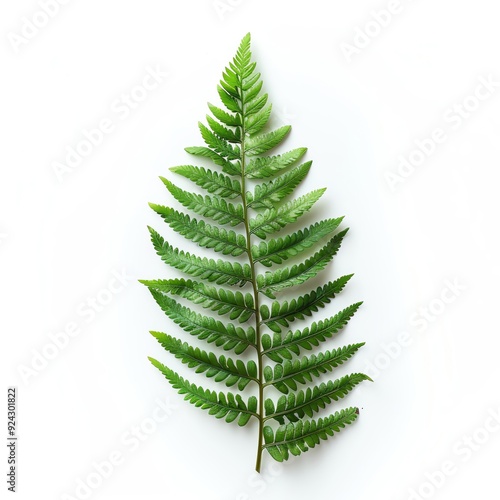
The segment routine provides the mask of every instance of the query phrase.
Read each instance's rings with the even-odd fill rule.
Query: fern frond
[[[219,419],[224,417],[226,422],[232,422],[238,418],[238,425],[242,426],[246,425],[252,416],[257,416],[257,400],[255,396],[251,396],[246,404],[239,394],[226,393],[211,391],[191,383],[178,375],[170,369],[153,358],[149,358],[152,364],[162,372],[173,388],[178,390],[179,394],[185,395],[184,399],[188,401],[192,404],[204,410],[209,410],[209,414]]]
[[[354,421],[359,413],[355,407],[340,410],[326,418],[304,420],[346,396],[356,385],[371,378],[358,372],[315,386],[313,379],[329,372],[352,357],[365,342],[354,343],[341,347],[328,345],[323,352],[297,357],[329,340],[347,324],[362,303],[357,302],[327,319],[312,322],[298,330],[281,333],[295,321],[307,319],[331,302],[351,278],[351,273],[307,292],[303,283],[323,273],[339,249],[348,229],[337,231],[344,217],[332,217],[295,230],[290,226],[312,209],[326,189],[315,189],[297,198],[288,199],[311,170],[312,161],[302,161],[307,149],[300,147],[283,152],[278,150],[292,130],[288,124],[272,130],[268,127],[273,109],[251,55],[249,33],[242,40],[234,57],[224,69],[217,89],[221,105],[208,104],[210,112],[198,127],[205,145],[184,148],[187,153],[211,162],[210,166],[182,165],[170,169],[194,183],[192,192],[180,188],[167,179],[161,178],[171,196],[186,209],[186,213],[163,205],[149,204],[171,229],[204,249],[210,249],[227,257],[216,259],[194,254],[180,245],[177,249],[150,227],[151,240],[157,253],[165,263],[195,279],[142,280],[166,316],[187,333],[208,344],[203,350],[167,333],[151,332],[167,352],[198,373],[243,392],[251,382],[258,392],[245,402],[240,394],[210,391],[185,380],[165,365],[150,358],[171,384],[191,403],[228,422],[236,420],[243,426],[254,416],[258,421],[257,472],[261,467],[262,455],[265,449],[275,460],[282,461],[308,450]],[[291,300],[276,300],[275,295],[288,287],[296,287],[297,293]],[[206,310],[203,314],[183,304],[184,299]],[[276,400],[264,396],[276,390],[285,394]],[[241,360],[239,355],[252,351],[254,359]],[[293,262],[286,268],[283,263],[293,258]],[[215,353],[216,347],[227,354]],[[266,295],[272,302],[265,303]]]
[[[235,292],[222,288],[218,288],[198,282],[190,280],[178,279],[172,279],[168,280],[138,280],[152,290],[156,290],[160,292],[173,294],[189,300],[221,315],[228,315],[231,320],[238,319],[240,323],[244,323],[255,313],[253,296],[248,293]]]
[[[196,243],[201,247],[212,249],[216,252],[220,252],[224,255],[238,256],[247,251],[246,240],[244,236],[233,231],[208,224],[202,220],[192,219],[187,215],[171,208],[150,203],[150,207],[163,218],[166,223],[174,230],[186,238]]]
[[[208,106],[210,110],[216,119],[228,126],[236,127],[241,126],[241,120],[239,115],[235,114],[229,113],[209,103]]]
[[[271,267],[274,264],[280,264],[309,248],[326,236],[332,233],[342,221],[343,217],[333,219],[328,219],[314,224],[307,228],[285,236],[269,240],[268,242],[262,241],[258,245],[253,245],[251,250],[254,261],[262,264],[267,267]]]
[[[358,408],[352,407],[337,412],[326,418],[321,418],[317,420],[301,420],[296,423],[290,423],[281,426],[274,432],[272,427],[266,425],[263,430],[265,442],[264,447],[274,459],[280,462],[288,459],[290,454],[297,456],[320,444],[321,440],[326,440],[356,420],[359,414]]]
[[[251,55],[250,48],[251,38],[250,33],[247,33],[242,39],[235,55],[232,62],[230,65],[235,72],[239,75],[243,76],[243,78],[247,78],[252,73],[247,74],[248,69],[251,64]]]
[[[248,117],[245,121],[245,129],[248,134],[251,135],[257,134],[259,131],[260,133],[270,119],[272,109],[272,105],[268,105],[257,112]]]
[[[209,193],[231,199],[241,196],[241,185],[239,181],[219,173],[210,171],[204,168],[188,165],[182,165],[184,166],[171,167],[170,170],[187,178],[194,182],[199,186],[203,188]]]
[[[347,231],[347,229],[336,235],[318,252],[301,264],[292,266],[291,268],[283,268],[272,272],[268,271],[263,275],[257,275],[257,282],[259,291],[271,298],[275,298],[274,293],[278,292],[288,287],[299,285],[316,276],[319,272],[323,270],[336,254]]]
[[[307,357],[305,356],[300,360],[291,361],[287,360],[281,363],[276,364],[273,370],[270,366],[266,366],[264,372],[265,386],[272,385],[281,392],[287,394],[290,389],[297,390],[297,383],[304,384],[312,381],[313,377],[318,377],[343,363],[353,356],[356,352],[365,343],[357,343],[321,353]]]
[[[195,156],[205,157],[210,159],[217,165],[221,166],[224,172],[233,175],[241,175],[241,166],[239,162],[232,162],[228,160],[221,155],[211,149],[207,147],[186,147],[185,151]]]
[[[272,149],[282,142],[289,133],[292,127],[288,126],[284,126],[271,132],[258,135],[252,135],[246,142],[246,153],[250,156],[255,156],[266,152]],[[247,109],[247,115],[248,113],[248,107]]]
[[[268,94],[264,94],[255,98],[248,102],[246,107],[245,114],[246,119],[245,123],[248,123],[248,118],[260,112],[266,105],[268,100]],[[285,136],[289,130],[281,130],[278,134],[284,133]],[[253,154],[258,154],[258,151],[252,151]],[[262,152],[267,151],[263,150]]]
[[[232,112],[241,113],[242,109],[241,110],[241,105],[237,98],[226,91],[222,86],[218,86],[217,89],[221,101],[228,110]]]
[[[236,226],[244,222],[243,207],[241,204],[233,204],[225,201],[224,199],[210,196],[203,196],[186,191],[176,186],[165,178],[161,178],[166,187],[176,200],[188,209],[193,211],[198,214],[212,219],[222,225],[228,224],[232,226]]]
[[[212,130],[216,135],[225,140],[231,143],[241,143],[241,135],[239,127],[234,130],[228,128],[223,125],[216,120],[207,115],[206,118],[209,125]]]
[[[191,346],[187,343],[161,332],[156,332],[152,331],[151,333],[158,341],[162,347],[191,368],[196,368],[196,373],[203,373],[208,377],[214,377],[215,382],[220,382],[224,381],[228,388],[238,383],[238,389],[242,390],[252,381],[258,382],[257,375],[257,366],[254,361],[249,361],[246,366],[241,360],[235,361],[222,355],[218,358],[212,353]]]
[[[280,201],[291,193],[306,176],[313,162],[309,161],[295,168],[283,175],[271,181],[257,185],[253,194],[249,193],[247,195],[248,206],[255,209],[262,208],[273,208],[275,203]]]
[[[260,308],[260,314],[264,324],[269,327],[272,331],[280,333],[282,330],[280,326],[288,327],[290,323],[298,319],[305,319],[306,316],[310,316],[328,303],[334,298],[336,294],[340,293],[348,281],[353,275],[347,275],[314,290],[296,299],[282,302],[274,301],[271,306],[271,310],[265,303]]]
[[[256,86],[260,80],[261,74],[257,72],[249,75],[242,78],[241,88],[244,92],[242,99],[246,103],[249,99],[249,97],[254,98],[254,92],[250,93],[250,89]]]
[[[292,392],[285,396],[281,396],[276,403],[271,399],[266,399],[265,405],[266,415],[265,420],[273,419],[277,421],[281,424],[285,424],[285,418],[291,422],[295,422],[306,416],[311,417],[317,412],[325,408],[330,403],[343,398],[359,383],[366,380],[372,380],[367,375],[359,373],[355,373],[343,377],[334,381],[328,381],[312,388],[307,388],[306,391],[301,390],[296,393]]]
[[[312,323],[310,327],[307,327],[303,330],[289,331],[284,337],[279,333],[275,333],[272,338],[268,334],[264,334],[261,339],[263,349],[263,353],[273,361],[280,362],[284,359],[292,359],[293,355],[299,355],[302,349],[310,350],[334,335],[344,327],[359,308],[363,302],[358,302],[344,309],[331,318]]]
[[[315,204],[326,190],[326,188],[312,191],[307,194],[289,202],[277,208],[267,209],[262,213],[258,214],[255,218],[250,219],[250,233],[255,235],[262,239],[266,239],[267,235],[277,232],[287,225],[291,223],[295,222]]]
[[[213,343],[226,351],[233,350],[236,354],[240,354],[245,351],[248,347],[256,347],[255,329],[249,326],[245,331],[242,327],[235,326],[231,323],[225,324],[213,317],[201,315],[182,305],[170,297],[154,289],[149,289],[152,295],[160,307],[167,316],[187,332],[194,336],[209,343]]]
[[[232,285],[239,284],[241,286],[251,281],[251,270],[248,264],[241,265],[239,262],[233,262],[203,258],[199,257],[175,248],[164,240],[162,236],[153,229],[149,228],[153,245],[157,253],[165,263],[191,276],[200,278],[219,285],[226,284]]]
[[[250,160],[245,171],[247,177],[251,179],[259,179],[268,178],[278,173],[297,162],[304,156],[307,151],[307,148],[297,148],[281,155],[279,155],[268,157],[255,157]]]
[[[238,160],[241,155],[239,147],[231,146],[228,141],[215,134],[206,127],[205,127],[200,121],[198,125],[202,136],[206,144],[214,151],[220,155],[228,160]]]
[[[258,111],[252,113],[253,109],[252,104],[256,101],[264,83],[258,78],[252,85],[248,86],[249,81],[247,84],[248,88],[244,93],[244,101],[243,101],[246,105],[245,116],[246,114],[245,127],[246,133],[250,136],[254,136],[254,133],[250,132],[247,127],[252,117],[261,112],[265,111],[264,107],[267,102],[268,98],[267,94],[265,94],[265,99],[264,106],[259,106]]]

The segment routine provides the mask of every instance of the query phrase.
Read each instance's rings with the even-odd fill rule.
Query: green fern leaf
[[[153,229],[149,228],[153,245],[157,253],[165,263],[173,267],[178,269],[191,276],[200,278],[218,284],[228,284],[232,285],[237,284],[243,285],[247,282],[251,282],[251,267],[247,264],[242,265],[237,262],[232,263],[227,261],[201,258],[173,247],[164,240],[162,236]]]
[[[245,112],[246,118],[254,115],[260,112],[264,108],[267,103],[268,99],[268,94],[263,95],[255,98],[247,103]],[[280,131],[286,135],[289,130],[284,131]],[[254,154],[259,154],[255,151],[253,151]]]
[[[257,215],[257,217],[250,219],[250,234],[254,234],[262,239],[266,239],[267,235],[278,231],[289,224],[295,222],[317,202],[327,188],[313,191],[297,199],[291,201],[283,205],[276,209],[267,209],[262,213]]]
[[[332,233],[338,226],[341,222],[343,217],[333,219],[328,219],[312,225],[308,228],[293,233],[282,238],[272,239],[269,242],[261,241],[258,246],[253,245],[251,250],[254,261],[262,264],[267,267],[271,267],[274,264],[280,264],[284,261],[297,255],[312,246],[326,236]]]
[[[254,179],[258,179],[269,178],[294,164],[298,161],[305,155],[307,148],[298,148],[283,154],[269,157],[255,157],[250,160],[245,170],[247,178]]]
[[[220,98],[222,102],[229,111],[234,112],[241,113],[241,106],[239,102],[236,97],[227,92],[223,87],[219,86],[218,85],[217,90]]]
[[[202,247],[212,249],[216,252],[220,252],[224,255],[229,255],[238,256],[247,251],[246,241],[245,237],[232,231],[210,225],[201,220],[192,219],[187,215],[170,208],[150,203],[150,207],[164,219],[172,229],[188,239],[193,241]]]
[[[333,414],[326,418],[321,418],[317,420],[300,420],[296,423],[290,423],[281,426],[274,432],[272,427],[266,425],[263,430],[265,442],[264,447],[274,459],[280,462],[288,459],[290,454],[297,456],[320,444],[321,440],[326,440],[357,419],[359,412],[358,408],[353,407],[344,409]]]
[[[244,83],[242,87],[244,91],[244,103],[250,103],[254,98],[258,96],[258,95],[262,89],[263,83],[260,77],[260,73],[256,73],[250,77],[244,79]],[[248,114],[248,108],[246,111],[246,117]],[[247,133],[249,133],[248,130],[247,128]]]
[[[224,172],[233,175],[239,175],[241,172],[241,167],[239,162],[232,162],[228,160],[218,153],[211,149],[207,147],[186,147],[185,151],[195,156],[205,157],[210,159],[217,165],[221,166]]]
[[[348,229],[338,233],[319,251],[300,265],[295,265],[290,268],[284,268],[271,272],[266,272],[266,275],[257,275],[257,284],[260,291],[271,298],[275,298],[274,293],[282,290],[285,288],[301,284],[314,277],[325,268],[337,252]]]
[[[274,301],[271,306],[271,310],[265,303],[260,308],[260,314],[264,324],[273,331],[280,333],[282,330],[280,325],[288,327],[290,323],[298,319],[305,319],[306,316],[310,316],[331,301],[337,294],[341,292],[347,282],[353,275],[347,275],[314,290],[296,299],[282,302]]]
[[[209,103],[208,105],[210,110],[216,119],[228,126],[237,127],[241,126],[241,120],[239,115],[231,114]]]
[[[292,422],[296,422],[306,415],[311,417],[330,403],[343,398],[359,383],[366,380],[372,380],[367,375],[359,373],[355,373],[327,383],[322,383],[318,386],[312,388],[307,388],[306,391],[291,392],[286,396],[281,396],[278,400],[275,408],[273,400],[267,399],[265,404],[266,414],[265,420],[273,419],[277,420],[280,424],[284,424],[286,419]]]
[[[236,226],[244,222],[244,218],[243,214],[244,210],[241,204],[235,205],[227,202],[223,199],[209,196],[203,196],[185,191],[171,183],[168,179],[161,178],[167,188],[176,200],[188,209],[202,216],[208,217],[222,225],[229,224],[232,226]]]
[[[299,355],[302,349],[310,350],[334,335],[344,327],[359,308],[363,302],[359,302],[348,307],[327,320],[312,323],[310,327],[307,327],[303,330],[289,331],[284,337],[279,333],[275,333],[272,338],[268,334],[264,334],[261,339],[263,349],[263,353],[273,361],[280,362],[284,359],[292,359],[294,355]]]
[[[246,366],[241,360],[235,361],[222,355],[218,359],[213,353],[204,351],[198,348],[194,348],[187,343],[161,332],[150,332],[166,350],[191,368],[196,368],[196,373],[204,373],[208,377],[214,377],[215,382],[220,382],[225,381],[226,386],[230,387],[238,383],[238,389],[242,390],[252,381],[258,381],[257,376],[257,366],[254,361],[249,361]]]
[[[231,146],[226,140],[220,137],[212,132],[200,122],[198,125],[202,136],[208,146],[214,151],[222,156],[228,160],[237,160],[241,157],[240,148]]]
[[[243,78],[242,77],[241,88],[244,91],[242,97],[243,102],[248,102],[250,97],[253,99],[255,96],[253,92],[250,92],[251,89],[257,85],[261,78],[261,74],[257,72],[257,73],[253,72]],[[248,118],[246,112],[244,118]],[[245,70],[245,73],[248,73],[248,70]]]
[[[270,366],[266,366],[264,373],[265,386],[273,386],[281,392],[287,394],[290,389],[297,390],[297,383],[304,384],[312,381],[313,377],[318,377],[343,363],[355,354],[358,349],[364,345],[364,342],[346,346],[307,357],[304,356],[301,360],[297,359],[293,361],[286,360],[282,363],[275,364],[274,371]]]
[[[280,201],[291,193],[295,188],[306,176],[313,162],[309,161],[295,168],[289,172],[269,182],[257,185],[254,194],[247,194],[248,206],[255,209],[262,208],[273,208],[275,203]]]
[[[173,294],[189,300],[221,315],[228,315],[231,320],[238,319],[240,323],[244,323],[255,313],[253,296],[248,293],[235,292],[222,288],[216,288],[212,286],[190,280],[178,279],[173,279],[169,280],[139,280],[151,290],[156,290],[160,292]]]
[[[192,404],[204,410],[209,409],[209,414],[219,418],[225,418],[225,422],[232,422],[238,418],[238,425],[242,426],[246,425],[252,416],[257,416],[257,399],[252,395],[246,404],[238,393],[236,396],[231,393],[226,394],[221,392],[210,391],[194,384],[184,379],[170,369],[153,358],[149,358],[152,364],[161,371],[170,384],[181,394],[185,395],[184,399],[188,401]]]
[[[255,156],[266,152],[272,149],[282,142],[289,133],[292,128],[289,126],[283,126],[276,130],[265,134],[251,136],[245,143],[246,149],[246,153],[250,156]]]
[[[199,186],[205,189],[208,193],[232,199],[233,198],[241,196],[241,185],[239,181],[218,173],[202,168],[189,165],[183,165],[185,166],[171,167],[170,170],[187,178],[194,182]]]
[[[246,330],[231,323],[225,324],[213,317],[201,315],[182,305],[170,297],[152,288],[150,292],[160,307],[168,317],[187,332],[209,343],[213,343],[217,346],[225,350],[234,350],[235,354],[240,354],[246,350],[249,346],[256,348],[255,328],[250,327]]]
[[[234,131],[226,127],[220,123],[216,120],[215,120],[208,115],[207,114],[206,118],[209,125],[212,130],[216,135],[225,140],[231,143],[241,143],[241,135],[239,127]],[[238,194],[242,191],[240,190]]]
[[[252,57],[249,33],[242,40],[234,57],[224,69],[217,89],[221,105],[208,104],[211,115],[206,115],[206,124],[199,122],[198,126],[204,145],[184,148],[186,152],[205,161],[205,166],[181,165],[170,169],[193,183],[193,191],[181,189],[166,178],[160,177],[174,201],[182,205],[187,213],[168,206],[150,203],[151,207],[172,230],[201,248],[225,256],[218,259],[196,254],[184,247],[176,248],[149,227],[153,247],[163,261],[187,277],[141,281],[170,321],[208,347],[203,349],[163,332],[151,331],[166,353],[195,371],[196,376],[203,374],[214,382],[237,388],[241,394],[211,391],[188,381],[160,362],[150,358],[172,386],[192,404],[227,422],[237,421],[243,427],[253,416],[258,422],[256,471],[260,471],[264,451],[280,462],[314,447],[355,420],[360,412],[354,407],[342,409],[325,418],[310,419],[317,413],[345,398],[360,383],[371,378],[359,372],[313,386],[313,379],[327,374],[353,357],[364,342],[341,346],[329,346],[321,352],[299,357],[304,350],[311,351],[323,343],[332,342],[335,335],[346,326],[362,303],[358,302],[326,319],[312,322],[293,332],[283,330],[296,320],[306,320],[328,304],[343,290],[353,274],[342,276],[308,291],[303,289],[305,282],[322,274],[339,250],[348,229],[339,229],[344,217],[332,217],[293,231],[290,226],[312,209],[324,192],[325,188],[315,189],[297,198],[286,200],[306,177],[312,166],[312,161],[301,161],[308,150],[302,146],[283,152],[278,150],[290,134],[291,127],[287,125],[269,130],[272,107]],[[276,294],[292,286],[298,293],[290,300],[276,300]],[[250,383],[258,394],[244,401],[242,394]],[[273,394],[277,390],[284,394],[275,400]],[[290,259],[296,260],[286,267],[282,264]],[[239,356],[250,353],[244,362]]]
[[[268,105],[257,112],[248,117],[245,121],[245,129],[248,134],[253,135],[259,132],[261,132],[269,120],[271,113],[272,109],[272,105]]]

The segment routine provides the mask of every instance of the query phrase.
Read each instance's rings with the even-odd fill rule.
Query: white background
[[[498,186],[500,114],[500,86],[479,103],[473,97],[481,78],[500,82],[498,6],[494,0],[457,1],[403,0],[384,26],[369,24],[370,37],[363,42],[360,31],[390,2],[364,0],[356,2],[222,0],[217,8],[212,1],[71,1],[21,44],[22,27],[41,10],[36,1],[3,2],[0,15],[2,31],[0,233],[2,360],[2,387],[18,386],[18,499],[81,498],[75,488],[94,471],[93,464],[118,454],[122,461],[87,498],[118,499],[204,498],[221,500],[317,497],[381,500],[419,498],[460,499],[497,497],[500,432],[489,415],[500,412],[498,341]],[[244,33],[252,32],[253,51],[275,110],[274,125],[289,123],[294,127],[285,148],[308,146],[313,168],[299,192],[327,186],[314,217],[345,215],[350,232],[325,280],[352,271],[356,275],[328,312],[361,299],[365,304],[333,345],[366,340],[366,346],[339,372],[368,371],[376,381],[354,390],[345,403],[362,407],[358,422],[342,434],[284,466],[269,468],[273,462],[267,455],[260,478],[253,472],[257,428],[225,424],[184,403],[146,359],[151,354],[185,374],[189,372],[160,348],[147,331],[157,329],[188,338],[168,321],[137,279],[166,277],[168,271],[151,249],[146,225],[170,234],[146,202],[171,203],[158,175],[174,177],[167,167],[193,162],[182,148],[201,144],[195,123],[205,117],[207,101],[217,102],[216,83]],[[57,177],[53,163],[64,162],[68,147],[77,147],[84,131],[96,128],[104,117],[115,126],[75,169]],[[447,138],[392,190],[385,176],[416,148],[415,141],[429,138],[438,127]],[[117,111],[115,103],[141,83],[149,66],[170,74],[133,109]],[[20,375],[52,341],[49,335],[62,332],[70,322],[76,324],[80,332],[30,377]],[[115,273],[125,273],[124,286],[93,316],[85,303],[92,297],[111,298],[106,290]],[[156,423],[158,400],[176,406],[164,422]],[[131,433],[142,424],[148,432],[138,446],[131,443]],[[471,112],[466,119],[452,119],[464,99]],[[446,461],[454,472],[445,477],[438,472]],[[210,381],[191,373],[189,378],[210,387]],[[358,48],[346,58],[346,45],[357,42]],[[447,281],[459,283],[459,290],[446,292]],[[428,321],[420,316],[429,305],[434,312]]]

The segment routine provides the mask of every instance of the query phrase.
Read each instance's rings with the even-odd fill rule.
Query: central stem
[[[241,184],[242,190],[241,194],[243,209],[246,238],[246,250],[251,270],[251,279],[253,290],[255,313],[255,317],[256,347],[258,359],[258,409],[259,431],[258,445],[256,463],[256,471],[260,473],[263,448],[264,402],[263,394],[264,390],[263,381],[263,355],[261,347],[260,315],[259,292],[258,293],[255,265],[251,250],[251,233],[248,214],[248,206],[246,194],[246,174],[245,170],[246,166],[245,143],[245,105],[243,88],[241,88],[241,118],[242,122],[241,129]]]

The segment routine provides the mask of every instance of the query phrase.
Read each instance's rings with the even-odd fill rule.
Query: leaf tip
[[[151,363],[154,366],[158,368],[161,366],[161,363],[152,357],[148,356],[148,359]]]
[[[162,176],[159,176],[159,178],[163,183],[165,186],[169,187],[171,185],[170,181],[166,178]]]

